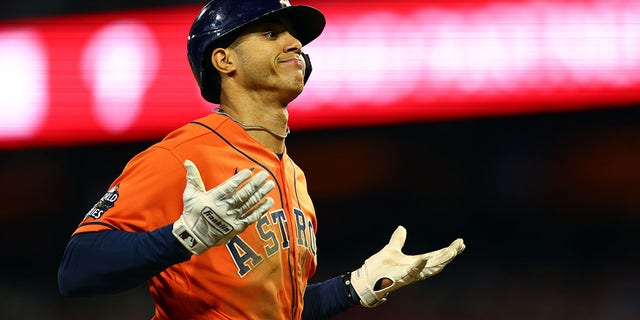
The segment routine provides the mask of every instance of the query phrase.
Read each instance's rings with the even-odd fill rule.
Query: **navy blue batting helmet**
[[[204,99],[213,103],[220,103],[220,76],[211,63],[210,56],[213,50],[218,47],[226,47],[234,41],[242,27],[267,17],[285,17],[291,22],[299,40],[303,46],[307,44],[319,36],[325,27],[326,22],[322,13],[313,7],[300,5],[292,6],[288,0],[213,0],[204,6],[192,24],[187,43],[187,55],[193,73],[200,88],[201,94]],[[305,70],[305,84],[311,71],[311,65],[307,55],[303,54],[307,66]]]

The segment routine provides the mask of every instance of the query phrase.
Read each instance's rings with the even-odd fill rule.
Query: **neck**
[[[278,106],[266,107],[263,106],[251,108],[238,108],[231,105],[221,104],[218,113],[228,117],[242,127],[250,136],[263,145],[276,153],[281,153],[284,151],[285,139],[289,133],[288,120],[288,113],[285,107]]]

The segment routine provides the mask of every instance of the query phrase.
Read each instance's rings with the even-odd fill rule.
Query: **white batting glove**
[[[367,259],[362,267],[352,272],[351,277],[351,284],[358,295],[363,306],[371,308],[379,305],[385,301],[389,293],[414,282],[425,279],[438,273],[456,256],[464,250],[465,246],[462,239],[458,238],[448,246],[439,250],[419,255],[408,256],[401,252],[406,239],[406,229],[400,225],[391,236],[390,242],[377,253]],[[375,290],[376,283],[384,278],[392,282],[388,287]]]
[[[199,255],[211,247],[228,243],[231,238],[240,233],[257,220],[274,205],[273,198],[265,197],[275,186],[273,181],[267,180],[268,174],[263,171],[256,174],[251,178],[252,174],[249,169],[242,170],[226,181],[214,188],[206,191],[201,177],[197,168],[193,162],[187,160],[183,163],[187,171],[187,183],[183,195],[184,209],[182,215],[173,225],[173,235],[193,254]],[[238,189],[241,184],[250,179],[245,185]]]

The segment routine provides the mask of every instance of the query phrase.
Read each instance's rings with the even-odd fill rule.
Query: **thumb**
[[[184,165],[187,171],[186,175],[187,183],[187,187],[191,186],[197,190],[203,192],[205,191],[204,184],[200,175],[199,171],[196,166],[193,162],[189,160],[185,160]]]
[[[400,250],[400,252],[403,247],[406,239],[406,233],[407,235],[406,229],[402,226],[398,226],[397,228],[392,235],[388,245],[389,247]]]

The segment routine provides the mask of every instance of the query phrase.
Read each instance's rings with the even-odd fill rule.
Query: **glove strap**
[[[353,287],[351,280],[351,272],[347,272],[346,274],[342,276],[342,280],[344,285],[344,290],[347,297],[348,302],[353,306],[361,305],[360,303],[360,299],[357,293]]]
[[[351,283],[358,296],[360,299],[360,304],[366,307],[371,308],[376,307],[385,302],[388,292],[384,293],[383,297],[379,297],[370,283],[367,274],[367,267],[366,263],[362,268],[353,271]]]

